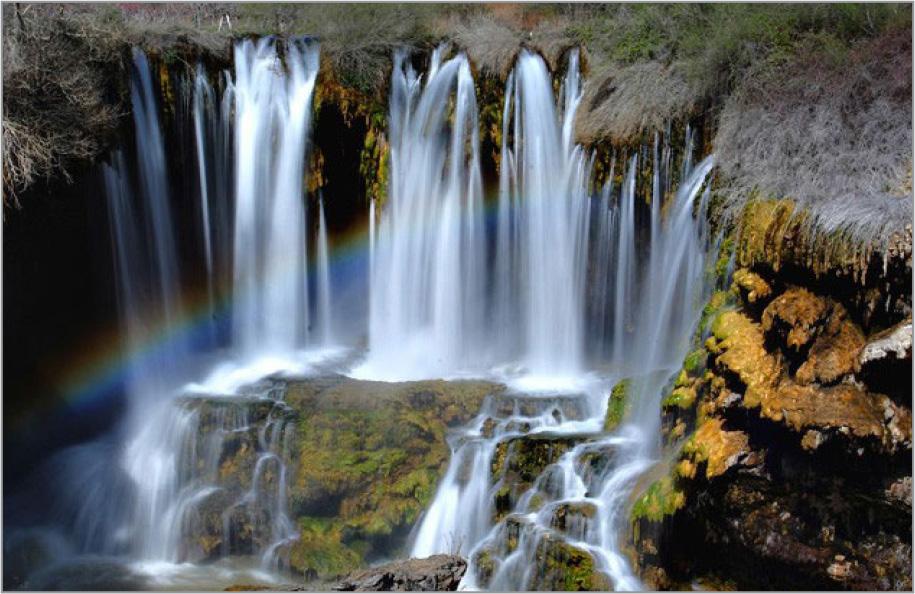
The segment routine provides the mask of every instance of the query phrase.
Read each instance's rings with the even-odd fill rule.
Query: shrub
[[[793,56],[778,56],[757,65],[724,105],[715,144],[724,181],[722,189],[730,207],[738,210],[753,193],[793,198],[806,210],[814,227],[823,232],[846,231],[860,239],[884,241],[912,218],[911,181],[912,156],[911,71],[912,50],[910,32],[896,29],[873,40],[860,42],[847,52],[833,39],[814,36],[804,41]]]
[[[79,13],[68,19],[49,18],[48,7],[28,5],[24,8],[4,5],[4,49],[3,74],[4,96],[3,129],[4,157],[3,179],[6,203],[18,204],[17,194],[39,179],[60,175],[69,180],[71,166],[75,163],[96,157],[103,148],[102,138],[117,126],[118,111],[104,96],[111,83],[110,65],[119,63],[117,21],[110,21],[108,31],[99,31],[96,20],[87,20]],[[102,14],[102,18],[110,18],[111,14]]]

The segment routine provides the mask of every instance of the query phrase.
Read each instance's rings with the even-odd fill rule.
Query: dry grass
[[[414,6],[399,4],[376,4],[350,5],[332,4],[328,5],[303,5],[303,12],[296,25],[300,32],[316,35],[322,42],[322,58],[327,59],[343,83],[365,92],[378,92],[385,87],[391,68],[391,56],[396,48],[415,48],[429,41],[429,32],[424,28],[430,14],[437,9],[433,6]]]
[[[79,15],[67,20],[48,18],[48,7],[20,7],[19,13],[12,5],[4,5],[4,49],[3,72],[4,100],[3,127],[4,163],[3,171],[4,199],[6,204],[18,205],[18,194],[39,179],[61,176],[68,180],[73,165],[96,157],[103,148],[103,139],[117,126],[118,112],[105,95],[111,87],[112,67],[119,64],[118,43],[110,32],[101,31],[94,20],[84,19]]]
[[[457,48],[466,51],[469,59],[479,69],[491,75],[504,78],[512,68],[523,39],[523,34],[521,30],[506,23],[495,15],[481,12],[468,15],[451,14],[444,22],[438,23],[435,30],[442,37],[451,40]]]
[[[695,109],[697,98],[696,94],[675,66],[667,66],[655,60],[624,66],[612,62],[594,66],[583,90],[583,98],[576,117],[576,139],[587,146],[602,140],[608,140],[615,143],[632,143],[645,130],[660,130],[673,119],[686,117]]]
[[[725,103],[714,144],[723,181],[722,190],[732,210],[739,210],[750,196],[758,194],[792,198],[808,209],[815,231],[830,233],[844,231],[859,240],[885,242],[912,220],[911,174],[912,162],[912,49],[910,31],[899,30],[857,45],[847,54],[838,48],[831,54],[814,38],[795,55],[757,69]]]

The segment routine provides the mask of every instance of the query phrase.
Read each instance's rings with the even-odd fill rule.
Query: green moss
[[[611,588],[606,577],[597,569],[593,558],[590,553],[566,542],[556,535],[546,534],[540,539],[535,554],[537,566],[540,570],[529,587],[537,590],[572,591],[584,591],[607,590]]]
[[[612,388],[608,402],[608,406],[604,424],[604,431],[610,431],[616,428],[622,420],[632,404],[629,401],[629,394],[631,386],[631,380],[627,378],[620,381]]]
[[[540,510],[543,506],[545,502],[543,495],[539,493],[536,493],[530,498],[527,511],[530,512],[535,512]]]
[[[494,503],[495,517],[496,521],[500,520],[504,516],[512,511],[512,489],[508,486],[503,486],[497,490],[493,498]]]
[[[497,562],[493,557],[492,552],[487,548],[483,548],[474,556],[474,562],[478,580],[484,584],[488,583],[491,578],[494,574],[497,568]]]
[[[361,556],[357,551],[343,543],[343,533],[339,524],[332,519],[326,518],[303,517],[299,519],[300,538],[293,546],[290,552],[290,565],[299,572],[314,571],[321,579],[334,579],[351,571],[361,564]]]
[[[287,394],[287,401],[300,415],[298,426],[298,467],[290,495],[290,510],[294,516],[302,518],[327,517],[321,531],[303,532],[303,538],[312,533],[328,538],[339,536],[340,545],[359,557],[391,548],[391,538],[402,539],[431,500],[450,453],[445,436],[450,425],[465,422],[477,412],[484,397],[493,390],[493,385],[480,382],[425,382],[380,385],[376,383],[335,379],[294,386]]]
[[[695,402],[697,397],[695,388],[688,386],[681,386],[673,389],[668,396],[666,396],[662,403],[662,407],[667,408],[677,407],[684,410],[692,407]]]
[[[728,236],[723,240],[719,250],[719,254],[714,266],[714,276],[718,286],[725,285],[727,273],[731,258],[734,252],[735,242],[732,236]]]
[[[688,374],[691,376],[695,376],[701,372],[706,360],[707,353],[704,349],[699,348],[690,352],[684,360],[683,369]]]
[[[716,291],[710,298],[704,307],[697,327],[696,338],[701,338],[705,333],[709,323],[721,310],[732,302],[732,297],[727,291]]]
[[[651,484],[648,488],[636,501],[632,509],[631,516],[633,520],[645,519],[656,522],[667,516],[671,516],[685,505],[685,495],[682,491],[677,489],[673,478],[666,476]]]

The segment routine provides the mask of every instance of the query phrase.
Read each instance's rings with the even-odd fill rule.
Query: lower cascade
[[[911,297],[893,287],[911,275],[911,240],[891,254],[842,246],[853,226],[833,228],[808,203],[756,196],[734,209],[725,168],[743,170],[716,140],[714,125],[735,127],[734,114],[704,98],[680,116],[654,115],[622,125],[633,97],[677,88],[633,91],[631,78],[684,77],[673,57],[634,70],[580,43],[545,50],[538,20],[497,59],[500,18],[435,43],[367,42],[290,34],[314,23],[290,16],[302,7],[274,13],[277,35],[256,37],[248,8],[218,14],[216,40],[227,30],[225,50],[123,47],[123,113],[101,157],[74,191],[99,190],[88,230],[107,230],[91,247],[106,256],[96,291],[112,325],[66,371],[66,419],[30,434],[4,495],[4,588],[155,590],[272,589],[535,591],[702,589],[791,586],[890,589],[911,585],[911,533],[903,520],[911,520],[911,395],[903,380],[911,369]],[[585,130],[599,115],[633,131],[618,139]],[[209,30],[209,8],[197,7],[196,35]],[[804,234],[806,219],[828,242],[818,248]],[[4,142],[18,138],[4,115]],[[49,453],[25,451],[46,441]]]

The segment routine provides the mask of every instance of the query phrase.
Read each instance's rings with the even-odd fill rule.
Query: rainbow
[[[212,328],[212,317],[220,318],[230,315],[234,302],[231,290],[223,290],[214,295],[212,306],[206,289],[198,286],[184,291],[181,297],[181,314],[169,324],[162,322],[154,325],[129,349],[125,343],[123,335],[115,328],[104,328],[81,344],[78,352],[70,352],[54,384],[60,397],[55,404],[78,412],[95,408],[117,395],[130,376],[131,369],[161,357],[181,344],[205,344]],[[367,224],[355,225],[329,239],[331,273],[334,278],[353,278],[364,274],[368,255],[368,233]],[[309,270],[314,274],[314,266]]]
[[[197,286],[183,291],[181,314],[169,324],[162,322],[154,325],[129,349],[125,343],[123,335],[117,328],[104,328],[81,344],[79,352],[70,352],[53,384],[58,398],[48,406],[61,406],[77,412],[85,412],[103,405],[119,395],[129,378],[132,369],[164,356],[181,344],[201,345],[206,344],[212,328],[212,317],[226,319],[233,309],[235,294],[224,288],[214,295],[212,305],[205,287]],[[368,226],[367,214],[356,220],[345,230],[329,237],[331,275],[337,284],[363,276],[367,268],[368,252]],[[491,223],[497,212],[496,194],[492,192],[486,196],[484,203],[486,223]],[[314,275],[315,266],[309,269]]]

